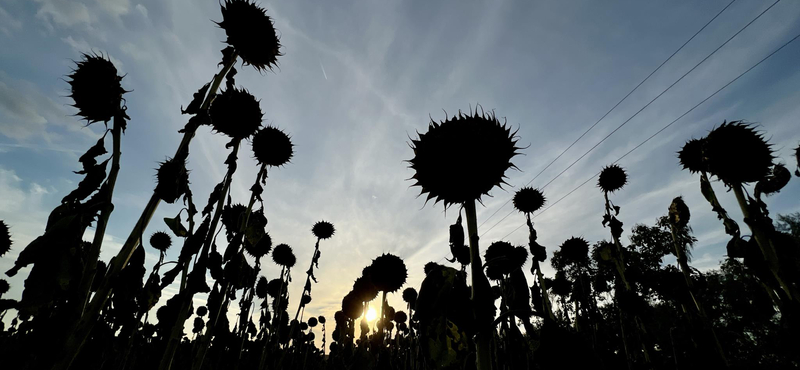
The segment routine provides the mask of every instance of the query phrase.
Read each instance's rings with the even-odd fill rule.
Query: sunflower
[[[189,174],[186,168],[186,159],[180,160],[174,158],[170,158],[165,161],[161,162],[156,175],[157,179],[157,185],[154,191],[157,196],[166,203],[172,204],[187,192],[189,188]]]
[[[603,168],[598,179],[598,186],[605,192],[614,192],[622,188],[627,182],[627,175],[624,169],[615,164],[613,164]]]
[[[282,266],[289,268],[293,267],[296,262],[296,258],[290,246],[286,244],[278,244],[274,249],[272,253],[272,257],[275,263]]]
[[[690,219],[690,211],[688,207],[683,200],[681,196],[677,196],[679,197],[674,198],[669,208],[669,214],[668,212],[670,223],[679,228],[685,227],[688,223]]]
[[[504,183],[505,171],[514,166],[511,159],[518,154],[517,140],[514,132],[491,113],[479,114],[477,110],[474,114],[459,114],[442,122],[431,121],[426,133],[418,134],[418,140],[412,140],[412,147],[415,157],[408,161],[416,173],[412,178],[421,189],[420,195],[428,193],[427,200],[443,201],[445,207],[470,201],[479,200],[493,188]]]
[[[389,293],[399,290],[406,281],[407,277],[407,269],[402,259],[394,255],[386,253],[373,260],[368,270],[369,277],[377,290]]]
[[[252,144],[252,149],[255,157],[260,164],[264,164],[269,166],[276,167],[284,165],[290,161],[293,155],[293,145],[289,136],[281,130],[272,126],[267,126],[257,131],[253,137]]]
[[[526,262],[528,254],[526,249],[521,247],[516,248],[509,243],[504,241],[498,241],[491,244],[486,250],[484,257],[486,264],[486,276],[493,280],[501,280],[506,275],[520,268]]]
[[[281,45],[270,17],[266,15],[267,11],[249,0],[226,0],[221,6],[223,21],[216,24],[225,30],[227,37],[226,43],[233,47],[245,63],[251,65],[260,71],[273,68],[277,62],[277,57],[282,56],[280,51]]]
[[[13,243],[11,237],[8,226],[6,225],[4,221],[0,220],[0,256],[2,256],[10,250]]]
[[[364,302],[368,302],[376,298],[378,294],[378,290],[377,289],[368,276],[362,276],[355,280],[353,285],[352,292],[360,298]]]
[[[524,187],[517,191],[513,199],[514,207],[519,211],[525,213],[532,213],[540,209],[544,205],[546,200],[543,194],[540,190],[529,187]]]
[[[245,240],[243,244],[245,252],[247,252],[251,256],[258,259],[269,253],[272,247],[272,242],[271,238],[269,234],[265,232],[261,237],[258,242],[254,245],[247,240]]]
[[[116,68],[111,61],[100,55],[82,54],[82,60],[76,62],[77,68],[68,76],[71,87],[71,97],[75,102],[74,106],[79,110],[78,115],[87,120],[89,124],[100,121],[108,123],[121,109],[120,104],[122,99],[122,95],[126,92],[121,86],[122,77],[118,76]]]
[[[707,137],[703,152],[710,173],[729,185],[756,182],[769,175],[774,159],[772,147],[761,134],[754,129],[752,124],[744,123],[740,121],[723,122],[724,123],[710,132]]]
[[[153,233],[150,238],[150,242],[151,246],[162,253],[165,253],[167,249],[171,246],[172,242],[171,238],[166,232],[160,231],[156,231],[158,232]]]
[[[211,105],[209,113],[212,125],[214,130],[229,136],[235,140],[246,139],[255,133],[260,128],[263,116],[260,106],[259,101],[245,89],[229,88],[214,99]]]
[[[317,238],[322,239],[328,239],[334,234],[335,230],[333,224],[329,222],[325,221],[320,221],[315,224],[312,228],[312,232]]]
[[[704,172],[708,170],[704,161],[703,152],[703,148],[705,144],[705,138],[701,139],[692,139],[685,143],[681,150],[678,153],[679,160],[684,169],[688,169],[691,173]]]
[[[566,263],[579,265],[588,266],[590,262],[589,253],[589,243],[584,239],[580,237],[572,237],[568,239],[561,245],[559,253]]]
[[[412,287],[408,287],[410,288],[407,288],[403,291],[402,296],[403,301],[410,305],[412,308],[416,306],[416,303],[418,295],[417,291]]]

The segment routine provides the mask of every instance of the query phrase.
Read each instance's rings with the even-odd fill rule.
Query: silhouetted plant
[[[10,250],[13,243],[11,237],[8,226],[4,221],[0,220],[0,257],[1,257]]]

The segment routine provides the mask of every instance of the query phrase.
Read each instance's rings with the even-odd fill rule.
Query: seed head
[[[209,113],[213,129],[230,137],[235,140],[240,140],[248,138],[256,132],[261,125],[263,114],[260,107],[259,101],[245,89],[241,89],[232,88],[225,91],[214,99],[210,107]]]
[[[327,239],[334,235],[335,230],[333,224],[329,222],[325,221],[320,221],[315,224],[312,228],[312,232],[317,238],[322,239]]]
[[[150,238],[150,242],[151,246],[162,253],[165,253],[167,249],[171,246],[172,242],[171,238],[166,232],[160,231],[156,231],[158,232],[153,233]]]
[[[420,195],[427,193],[427,200],[435,198],[435,202],[443,201],[446,208],[453,204],[459,204],[469,201],[478,200],[496,186],[503,186],[506,170],[514,166],[511,159],[518,154],[517,139],[509,127],[499,122],[493,113],[479,114],[476,109],[476,113],[469,115],[459,114],[443,122],[430,121],[427,133],[418,134],[418,140],[412,140],[412,146],[415,156],[409,162],[416,173],[412,178],[421,189]]]
[[[710,173],[729,185],[756,182],[768,175],[773,164],[774,157],[771,144],[767,143],[763,135],[755,130],[752,125],[741,121],[733,121],[729,123],[724,123],[710,132],[707,137],[703,153]]]
[[[13,243],[11,237],[8,226],[6,225],[4,221],[0,220],[0,256],[2,256],[9,251]]]
[[[274,249],[272,253],[272,257],[275,263],[282,266],[289,268],[293,267],[296,262],[296,258],[290,246],[286,244],[278,244]]]
[[[378,294],[378,290],[372,282],[369,276],[362,276],[355,280],[353,285],[352,292],[361,299],[362,302],[367,302],[371,301],[376,298]]]
[[[157,184],[155,192],[159,199],[171,204],[178,200],[182,196],[186,193],[189,188],[189,176],[185,160],[179,160],[170,158],[160,164],[157,174]]]
[[[598,181],[598,186],[605,192],[614,192],[622,188],[627,182],[627,174],[621,167],[615,164],[613,164],[604,168],[601,172]]]
[[[343,298],[342,303],[342,312],[349,318],[353,320],[357,319],[363,311],[362,301],[352,292],[350,292]]]
[[[561,245],[559,254],[567,264],[572,264],[584,266],[588,266],[590,262],[589,255],[589,243],[584,239],[580,237],[572,237],[568,239]]]
[[[312,328],[317,326],[318,322],[318,319],[315,317],[310,317],[307,322],[308,326]]]
[[[326,322],[326,318],[324,316],[320,316],[319,315],[318,320],[320,324],[325,324]]]
[[[528,254],[526,249],[521,247],[516,248],[509,243],[504,241],[498,241],[491,244],[487,249],[484,256],[486,267],[486,276],[493,280],[501,280],[506,275],[522,267],[526,261]]]
[[[201,306],[197,308],[196,314],[201,317],[205,316],[208,312],[208,310],[206,306]]]
[[[252,245],[249,241],[245,240],[244,245],[244,249],[248,254],[256,259],[259,259],[269,253],[272,247],[272,242],[271,238],[269,234],[265,232],[263,235],[255,245]]]
[[[681,196],[677,196],[679,197],[674,198],[669,208],[669,222],[679,228],[685,227],[688,223],[690,219],[690,211],[688,207],[683,200]]]
[[[273,279],[268,282],[267,287],[267,291],[268,295],[274,298],[278,298],[281,294],[281,288],[283,285],[283,289],[285,293],[286,288],[282,280],[280,279]]]
[[[408,287],[410,288],[407,288],[403,291],[402,296],[403,300],[412,307],[412,308],[416,306],[416,303],[418,295],[416,290],[412,287]]]
[[[68,76],[71,87],[71,97],[75,102],[74,106],[79,110],[78,115],[87,120],[89,124],[96,122],[108,122],[120,111],[122,96],[126,91],[121,86],[122,77],[117,75],[117,70],[111,61],[100,55],[83,54],[81,60],[76,62],[77,68]]]
[[[519,211],[525,213],[532,213],[540,209],[544,205],[546,200],[543,194],[540,190],[529,187],[524,187],[517,191],[513,199],[514,207]]]
[[[688,170],[692,173],[703,172],[707,171],[707,167],[705,163],[703,152],[703,148],[705,144],[705,138],[700,139],[692,139],[685,143],[681,150],[678,153],[678,158],[684,169]]]
[[[284,55],[280,52],[281,46],[272,22],[265,10],[249,0],[226,0],[221,6],[223,21],[217,24],[226,31],[227,38],[226,42],[236,50],[245,64],[251,65],[260,71],[271,69],[277,64],[277,57]]]
[[[399,290],[406,281],[407,277],[407,269],[402,259],[394,255],[386,253],[373,260],[369,268],[370,279],[378,291],[390,293]]]
[[[275,167],[284,165],[290,162],[293,155],[293,145],[289,136],[281,130],[272,126],[268,126],[258,130],[253,137],[252,144],[253,153],[259,163]]]

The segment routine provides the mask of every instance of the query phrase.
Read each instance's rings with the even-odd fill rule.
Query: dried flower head
[[[708,168],[709,173],[715,176],[727,184],[739,184],[759,181],[769,174],[774,158],[771,144],[767,143],[763,135],[755,130],[752,124],[744,123],[740,121],[724,122],[724,123],[710,132],[707,137],[703,152]]]
[[[408,318],[407,314],[403,311],[397,311],[394,316],[394,321],[398,323],[398,324],[406,322]]]
[[[700,139],[692,139],[686,142],[682,148],[678,153],[679,160],[684,169],[688,170],[692,173],[704,172],[707,171],[707,167],[704,161],[703,148],[705,144],[705,138]]]
[[[150,238],[150,242],[151,246],[162,253],[166,252],[167,249],[171,246],[172,242],[171,238],[166,232],[160,231],[156,231],[158,232],[153,233]]]
[[[275,167],[284,165],[290,161],[293,155],[293,145],[289,136],[281,130],[270,125],[259,130],[254,134],[252,142],[252,149],[255,157],[259,163]]]
[[[260,107],[259,101],[245,89],[229,88],[214,99],[210,107],[209,113],[213,129],[230,137],[235,140],[246,139],[255,133],[260,128],[262,120],[263,114]]]
[[[257,297],[261,299],[265,299],[267,297],[268,293],[268,281],[265,276],[261,276],[258,281],[255,288],[255,293]]]
[[[526,261],[528,254],[526,249],[521,247],[516,248],[509,243],[504,241],[498,241],[493,243],[487,248],[484,256],[486,268],[486,275],[489,279],[496,280],[501,280],[506,275],[522,267]]]
[[[627,174],[621,167],[615,164],[613,164],[603,168],[598,179],[598,186],[605,192],[614,192],[622,188],[627,182]]]
[[[2,256],[10,250],[13,243],[11,237],[8,226],[6,225],[4,221],[0,220],[0,256]]]
[[[318,323],[318,319],[315,317],[310,317],[307,322],[308,326],[312,328],[316,327]]]
[[[272,253],[272,257],[275,263],[282,266],[289,268],[293,267],[296,262],[296,258],[290,246],[286,244],[278,244],[274,249]]]
[[[197,308],[196,314],[201,317],[205,316],[208,312],[208,310],[206,306],[201,306]]]
[[[412,308],[416,306],[416,303],[418,295],[417,291],[412,287],[409,287],[404,290],[402,294],[403,301],[410,305]]]
[[[317,238],[322,239],[327,239],[333,236],[335,230],[333,224],[329,222],[325,221],[320,221],[315,224],[312,228],[312,232]]]
[[[82,60],[76,62],[77,68],[67,77],[71,78],[68,82],[71,86],[71,97],[75,102],[74,106],[79,110],[78,115],[87,120],[89,124],[96,122],[108,122],[120,111],[122,96],[126,91],[121,86],[122,77],[118,76],[118,71],[111,61],[100,55],[82,54]]]
[[[407,277],[407,269],[402,259],[394,255],[388,254],[383,254],[372,261],[369,270],[370,278],[375,287],[380,291],[391,293],[399,290],[406,281]]]
[[[357,319],[363,311],[362,301],[352,292],[350,292],[343,298],[342,303],[342,312],[349,318],[353,320]]]
[[[283,286],[283,290],[285,293],[286,287],[281,279],[273,279],[268,282],[267,287],[267,294],[271,297],[276,298],[281,295],[281,289]]]
[[[355,280],[353,285],[352,292],[361,299],[362,302],[367,302],[371,301],[376,298],[378,294],[378,290],[372,282],[369,276],[362,276]]]
[[[688,223],[690,219],[690,211],[688,207],[683,200],[681,196],[677,196],[679,197],[675,197],[670,205],[668,214],[670,223],[674,225],[679,228],[685,227]]]
[[[326,318],[322,315],[318,317],[318,320],[320,324],[325,324],[326,322]]]
[[[415,157],[408,161],[416,172],[412,178],[421,189],[420,195],[427,193],[427,200],[435,198],[435,202],[443,201],[445,206],[478,200],[493,188],[504,183],[505,171],[514,166],[510,160],[518,154],[517,139],[509,127],[500,123],[493,113],[480,114],[476,111],[472,114],[459,114],[445,121],[438,123],[432,120],[426,133],[418,134],[419,138],[411,141]]]
[[[568,239],[561,245],[559,253],[561,258],[563,258],[565,263],[584,266],[588,266],[590,262],[589,251],[589,243],[584,239],[580,237],[572,237]]]
[[[544,205],[546,200],[542,192],[538,189],[528,187],[524,187],[517,191],[513,199],[514,207],[519,211],[525,213],[532,213],[540,209]]]
[[[269,234],[265,232],[261,237],[258,242],[254,245],[249,242],[250,241],[245,240],[243,244],[245,252],[246,252],[251,256],[258,260],[269,253],[272,247],[272,242],[271,238]]]
[[[172,204],[185,194],[189,188],[189,173],[186,167],[186,161],[170,158],[160,164],[157,174],[157,185],[154,191],[158,197],[165,202]]]
[[[251,65],[260,71],[273,68],[277,62],[277,57],[282,56],[280,50],[281,46],[272,21],[264,9],[249,0],[226,0],[221,6],[223,21],[217,24],[226,31],[227,43],[233,47],[240,56],[245,64]]]

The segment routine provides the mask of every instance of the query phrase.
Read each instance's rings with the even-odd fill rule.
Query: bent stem
[[[488,283],[483,271],[480,257],[475,200],[470,200],[464,203],[464,207],[467,218],[471,264],[472,294],[471,299],[475,308],[487,298],[482,297],[484,293],[480,287]],[[492,365],[491,354],[490,333],[486,328],[490,328],[491,320],[485,320],[476,309],[473,313],[480,329],[476,337],[476,362],[477,370],[492,370]]]
[[[97,320],[99,314],[109,298],[113,290],[112,283],[128,263],[135,249],[139,244],[144,231],[161,201],[154,191],[141,215],[120,251],[109,266],[107,274],[101,286],[97,291],[81,317],[70,332],[69,336],[61,349],[54,366],[54,370],[65,370],[69,368],[88,338]],[[211,99],[215,94],[225,76],[233,66],[238,58],[235,53],[215,77],[201,108],[201,112],[206,110],[210,105]],[[189,145],[199,125],[190,121],[185,130],[183,138],[176,151],[174,158],[181,158],[187,155]]]

